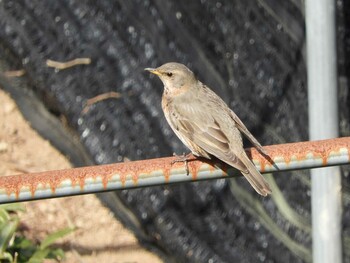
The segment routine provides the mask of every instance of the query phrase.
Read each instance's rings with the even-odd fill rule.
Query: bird
[[[264,153],[262,146],[250,132],[239,118],[215,92],[196,78],[195,74],[188,68],[182,64],[174,62],[168,62],[156,68],[145,68],[145,70],[158,76],[163,83],[164,87],[161,104],[165,117],[170,126],[179,139],[188,147],[194,156],[210,159],[214,157],[239,170],[249,182],[256,192],[263,196],[271,195],[271,190],[267,182],[249,158],[244,150],[243,145],[242,134],[244,134],[259,151]]]

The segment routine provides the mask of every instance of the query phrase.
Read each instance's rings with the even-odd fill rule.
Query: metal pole
[[[188,162],[188,175],[184,163],[177,162],[173,163],[176,157],[163,158],[86,167],[9,176],[0,176],[0,204],[5,203],[25,201],[66,196],[140,187],[147,187],[175,183],[222,178],[242,175],[239,171],[230,167],[207,160],[194,158]],[[268,157],[262,155],[255,149],[246,149],[247,153],[261,172],[266,173],[299,169],[304,169],[346,164],[350,164],[350,136],[336,139],[308,142],[302,142],[267,146],[263,147]]]
[[[332,0],[306,0],[306,19],[307,53],[308,87],[309,119],[309,130],[310,140],[317,140],[338,137],[338,115],[337,92],[337,68],[335,10],[336,1]],[[313,262],[327,262],[337,263],[342,262],[341,221],[341,180],[339,167],[328,167],[330,168],[315,169],[311,171],[312,183],[312,193],[311,197],[312,201],[313,253]]]

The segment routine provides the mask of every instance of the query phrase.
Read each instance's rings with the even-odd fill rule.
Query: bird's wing
[[[236,122],[237,127],[248,139],[259,151],[265,153],[261,145],[257,140],[250,132],[246,127],[244,124],[235,113],[231,110],[230,111],[230,115],[232,119]]]
[[[230,135],[226,135],[220,125],[223,120],[221,119],[215,119],[216,114],[209,114],[207,112],[214,109],[199,107],[194,107],[194,105],[186,104],[178,104],[175,109],[172,121],[172,126],[176,128],[177,134],[181,134],[181,136],[185,137],[185,141],[189,141],[196,146],[194,148],[200,148],[202,152],[207,153],[240,170],[255,190],[261,195],[265,196],[271,193],[270,187],[254,165],[244,152],[239,130],[234,125],[229,129]],[[226,137],[228,136],[239,139],[236,145]],[[229,116],[226,117],[229,121]],[[246,129],[244,125],[242,126]]]
[[[246,171],[246,166],[239,160],[230,147],[230,141],[222,130],[217,120],[215,120],[211,114],[207,114],[210,109],[201,107],[193,107],[193,105],[185,104],[181,104],[176,106],[175,110],[176,114],[172,120],[172,125],[177,131],[180,134],[204,151],[242,171]]]

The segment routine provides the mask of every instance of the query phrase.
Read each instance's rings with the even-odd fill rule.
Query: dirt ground
[[[59,242],[66,251],[66,262],[81,263],[97,262],[134,263],[162,262],[157,256],[140,247],[135,237],[115,219],[109,210],[102,205],[94,195],[84,195],[67,198],[62,198],[29,202],[25,203],[27,212],[20,215],[22,225],[27,229],[26,236],[33,240],[41,240],[49,233],[68,227],[75,226],[77,230]],[[4,91],[0,89],[0,176],[31,172],[69,168],[70,164],[67,159],[51,146],[49,142],[40,137],[28,124],[23,118],[13,101]]]

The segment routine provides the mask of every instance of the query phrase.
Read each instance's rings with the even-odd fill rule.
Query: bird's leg
[[[178,158],[174,160],[170,163],[173,164],[179,162],[184,162],[186,171],[186,174],[189,175],[189,169],[188,162],[190,159],[190,157],[191,153],[185,154],[184,152],[182,155],[178,155],[175,153],[173,153],[173,157],[174,156]]]

